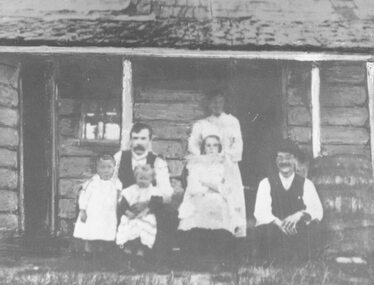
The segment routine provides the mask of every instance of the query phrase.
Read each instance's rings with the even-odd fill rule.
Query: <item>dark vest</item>
[[[130,150],[127,150],[122,152],[121,160],[120,163],[118,171],[118,177],[121,182],[122,182],[122,188],[126,188],[134,184],[135,184],[135,179],[132,167],[132,154]],[[146,158],[147,164],[148,164],[153,168],[154,168],[154,164],[157,157],[153,152],[149,152]],[[155,185],[155,181],[153,184]]]
[[[287,191],[283,186],[280,179],[278,172],[277,174],[269,178],[269,181],[271,189],[272,207],[272,211],[273,215],[274,215],[282,220],[288,216],[296,212],[306,209],[303,199],[304,188],[305,178],[302,177],[296,174],[290,187]]]

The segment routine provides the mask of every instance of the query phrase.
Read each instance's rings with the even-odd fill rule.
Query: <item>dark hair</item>
[[[223,90],[219,89],[213,89],[215,90],[211,90],[206,93],[206,96],[209,101],[215,98],[216,97],[221,97],[225,98],[225,92]]]
[[[275,156],[280,152],[289,153],[293,155],[296,159],[300,159],[299,160],[304,158],[303,152],[300,149],[297,144],[290,139],[283,139],[278,145],[275,151]]]
[[[217,139],[217,140],[219,143],[219,149],[218,147],[219,154],[222,150],[222,146],[219,136],[215,135],[208,135],[208,136],[204,138],[201,144],[201,146],[200,150],[201,154],[205,154],[205,148],[206,140],[209,138],[213,138]]]
[[[153,132],[151,126],[150,126],[147,124],[138,122],[136,123],[135,123],[131,129],[130,134],[130,138],[131,138],[133,133],[138,133],[142,130],[145,129],[149,131],[149,137],[152,138]]]
[[[98,155],[97,159],[97,163],[102,160],[103,161],[107,161],[109,160],[112,161],[115,165],[116,163],[113,155],[109,154],[102,154]]]

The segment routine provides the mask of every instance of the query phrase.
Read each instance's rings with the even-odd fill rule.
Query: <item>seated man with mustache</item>
[[[169,205],[173,191],[170,182],[168,166],[165,160],[151,151],[152,137],[152,129],[149,125],[142,123],[135,123],[130,132],[130,150],[121,150],[115,154],[118,178],[122,183],[124,189],[135,183],[134,170],[137,166],[148,164],[154,171],[154,179],[152,183],[159,193],[158,201],[152,201],[152,205],[149,205],[156,216],[157,226],[157,234],[154,249],[154,256],[159,264],[164,270],[171,248],[172,242],[172,238],[176,231],[178,223],[177,212]],[[148,207],[148,203],[136,203],[131,208],[131,212],[136,214],[141,212]],[[121,211],[121,204],[118,209]]]
[[[323,216],[323,210],[321,202],[314,185],[312,181],[295,173],[297,162],[297,158],[301,154],[299,148],[291,140],[285,140],[277,147],[275,159],[276,169],[271,175],[260,182],[258,189],[254,213],[256,220],[257,244],[257,248],[261,257],[269,258],[278,257],[286,261],[286,257],[297,258],[309,258],[313,254],[318,238],[318,233],[317,226]]]

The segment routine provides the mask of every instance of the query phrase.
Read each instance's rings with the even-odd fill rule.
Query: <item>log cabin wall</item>
[[[373,209],[374,199],[370,152],[368,97],[366,83],[366,68],[364,63],[326,62],[320,65],[321,83],[320,95],[321,109],[321,145],[322,157],[315,160],[311,166],[310,174],[318,188],[324,204],[325,212],[324,227],[330,231],[330,251],[353,251],[373,250]]]
[[[374,196],[372,186],[373,181],[370,158],[368,97],[366,87],[366,71],[364,63],[348,63],[327,62],[319,64],[321,81],[320,90],[321,120],[321,157],[311,161],[309,175],[316,185],[323,202],[325,211],[325,217],[322,224],[328,236],[328,249],[334,252],[342,250],[347,251],[356,251],[372,249],[373,217],[373,208]],[[287,121],[288,135],[293,139],[311,156],[311,123],[310,88],[310,63],[301,65],[289,65],[286,73]]]
[[[20,196],[19,189],[19,160],[18,162],[20,137],[19,128],[19,119],[20,115],[19,108],[19,79],[20,63],[15,59],[5,56],[0,56],[0,237],[17,234],[20,228],[19,201]]]

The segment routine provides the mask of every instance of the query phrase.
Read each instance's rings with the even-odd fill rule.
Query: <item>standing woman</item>
[[[231,199],[231,209],[234,215],[233,224],[234,222],[234,233],[235,237],[246,237],[246,214],[244,192],[240,171],[238,163],[242,158],[243,144],[240,126],[238,119],[232,115],[224,112],[225,101],[224,92],[217,90],[208,94],[209,110],[212,115],[196,122],[193,126],[191,134],[189,138],[188,145],[189,152],[193,155],[200,155],[203,139],[210,135],[218,135],[222,144],[222,153],[226,159],[225,176],[232,188]]]

